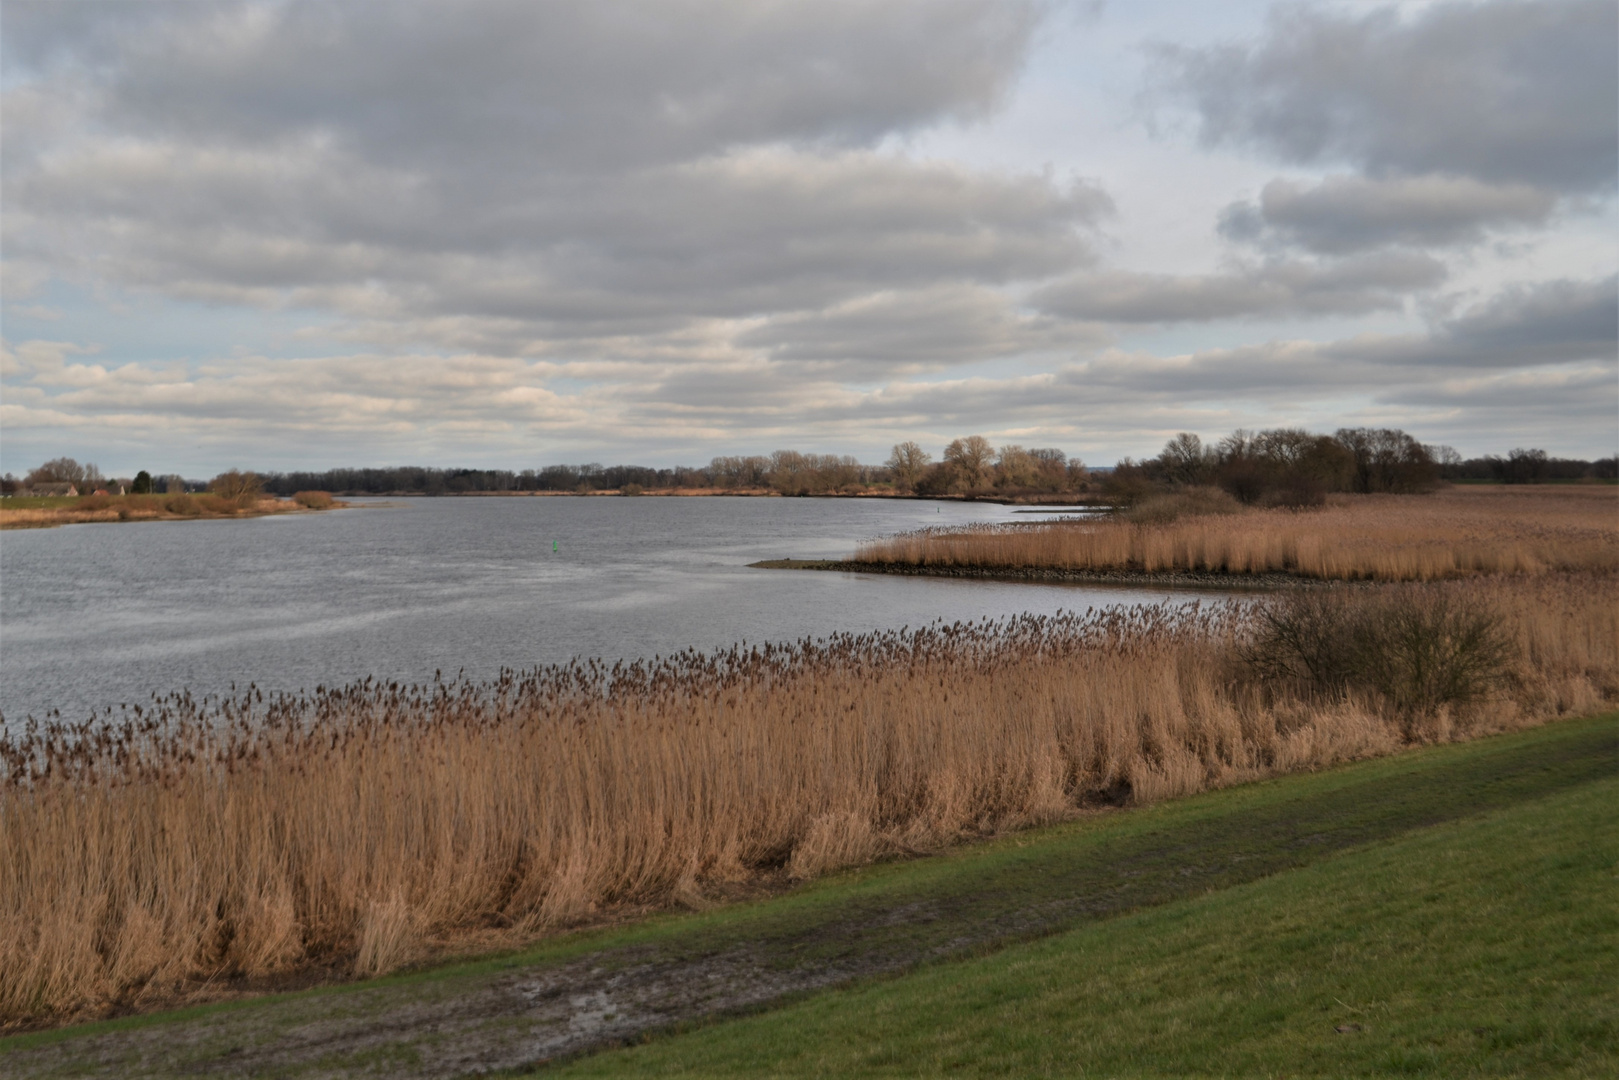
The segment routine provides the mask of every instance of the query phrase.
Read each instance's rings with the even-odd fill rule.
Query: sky
[[[893,443],[913,439],[935,454],[958,435],[1063,450],[1094,465],[1153,454],[1179,430],[1216,438],[1238,428],[1392,426],[1471,456],[1530,446],[1577,458],[1615,454],[1619,434],[1619,8],[1609,0],[1454,3],[1026,3],[1019,0],[763,0],[108,3],[2,0],[0,31],[0,470],[19,472],[59,454],[97,463],[108,475],[402,464],[520,468],[589,461],[669,465],[787,448],[883,461]]]

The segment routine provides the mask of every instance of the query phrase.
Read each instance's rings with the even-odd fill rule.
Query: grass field
[[[562,1076],[1339,1076],[1360,1075],[1613,1077],[1619,1072],[1619,910],[1615,902],[1615,864],[1619,859],[1619,780],[1611,777],[1569,792],[1347,853],[1310,867],[965,962],[829,994],[770,1013],[588,1058],[558,1072]]]
[[[772,898],[558,939],[531,950],[374,981],[0,1039],[0,1074],[11,1076],[440,1076],[502,1070],[652,1035],[650,1044],[572,1061],[564,1075],[1364,1075],[1611,1075],[1616,1064],[1614,863],[1619,857],[1619,714],[1611,714],[1244,786],[1016,834],[928,858],[847,871]],[[670,1034],[664,1032],[775,1004],[784,1008]]]

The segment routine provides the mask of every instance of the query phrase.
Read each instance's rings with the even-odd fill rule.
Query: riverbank
[[[197,494],[11,498],[0,501],[0,529],[26,529],[49,528],[67,524],[248,518],[285,514],[316,513],[349,505],[322,493],[300,493],[299,497],[285,499],[270,497],[230,499],[207,493]]]
[[[649,489],[595,489],[583,491],[432,491],[402,490],[369,492],[347,491],[339,493],[348,497],[411,498],[602,498],[615,497],[661,498],[678,497],[790,498],[915,501],[1047,507],[1094,511],[1112,508],[1111,502],[1094,493],[1018,493],[1004,494],[984,493],[921,495],[882,488],[831,492],[785,492],[771,488],[684,487]]]
[[[1223,592],[1267,591],[1328,584],[1287,573],[1236,574],[1208,571],[1087,570],[1056,567],[933,566],[848,560],[816,560],[778,559],[751,563],[749,568],[823,571],[1051,584],[1130,586],[1158,588],[1215,590]]]
[[[1098,806],[1138,804],[1591,712],[1619,698],[1619,584],[1610,576],[1549,576],[1293,593],[1250,604],[1163,604],[826,638],[615,665],[592,662],[416,686],[370,680],[287,697],[248,691],[220,702],[178,693],[100,726],[47,721],[0,745],[0,1023],[38,1025],[207,998],[222,984],[379,975],[438,957],[519,945],[545,933],[662,909],[705,905],[730,893],[1087,814]],[[1345,671],[1322,664],[1311,629]]]

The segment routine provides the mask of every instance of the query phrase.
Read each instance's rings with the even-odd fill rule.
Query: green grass
[[[1319,864],[964,962],[935,965],[908,976],[830,993],[766,1014],[576,1061],[563,1076],[1305,1076],[1382,1075],[1468,1076],[1619,1076],[1619,780],[1610,778],[1475,819],[1440,826],[1333,857]]]
[[[674,1075],[756,1073],[760,1061],[784,1075],[852,1073],[1074,1074],[1083,1054],[1091,1074],[1129,1074],[1143,1038],[1159,1053],[1136,1073],[1309,1072],[1311,1047],[1372,1055],[1326,1071],[1366,1071],[1395,1056],[1421,1067],[1430,1050],[1454,1065],[1457,1046],[1432,1047],[1400,1026],[1472,986],[1473,975],[1426,960],[1408,971],[1393,963],[1425,942],[1492,979],[1497,962],[1553,964],[1559,942],[1584,939],[1570,969],[1534,969],[1545,994],[1561,994],[1613,959],[1613,923],[1551,902],[1592,893],[1592,859],[1608,867],[1595,888],[1613,893],[1613,778],[1619,774],[1619,713],[1494,738],[1422,750],[1314,774],[1287,777],[1000,838],[929,858],[861,868],[764,900],[557,938],[520,952],[488,956],[382,979],[0,1038],[0,1075],[172,1075],[176,1070],[290,1076],[336,1067],[300,1058],[252,1067],[244,1060],[336,1025],[360,1025],[373,1036],[364,1053],[401,1067],[443,1042],[494,1037],[525,1022],[518,1015],[484,1016],[447,1029],[429,1018],[500,983],[585,957],[608,971],[646,962],[675,965],[746,945],[782,973],[824,967],[913,973],[821,995],[745,1021],[730,1022],[573,1065],[583,1075],[669,1071]],[[1602,1038],[1598,1061],[1613,1065],[1612,1020],[1494,990],[1483,999],[1498,1011],[1451,1010],[1479,1045],[1501,1044],[1505,1061],[1568,1061],[1570,1040]],[[1483,825],[1553,837],[1530,852],[1475,837]],[[1553,851],[1571,822],[1586,832],[1569,860]],[[1501,817],[1565,804],[1569,812],[1547,821]],[[1519,956],[1501,934],[1525,936],[1531,950]],[[917,969],[916,963],[940,955],[970,959]],[[1466,926],[1466,939],[1419,930]],[[1483,952],[1456,952],[1457,941],[1477,939]],[[1332,1027],[1354,1021],[1367,1030],[1340,1036]],[[1599,785],[1609,804],[1584,798]]]

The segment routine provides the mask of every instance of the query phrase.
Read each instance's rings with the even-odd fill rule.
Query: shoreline
[[[1065,568],[932,566],[888,563],[868,563],[849,560],[817,560],[775,559],[749,563],[749,568],[773,570],[802,570],[886,574],[890,575],[1066,584],[1117,585],[1127,586],[1263,592],[1302,587],[1319,587],[1358,584],[1354,582],[1316,579],[1285,573],[1233,574],[1205,571],[1086,570]]]
[[[924,495],[879,491],[836,493],[832,492],[788,494],[765,488],[678,488],[625,492],[617,488],[587,491],[481,491],[447,492],[403,491],[373,492],[333,492],[339,498],[587,498],[613,497],[634,498],[699,498],[722,497],[749,498],[862,499],[972,503],[977,502],[997,505],[1066,508],[1094,511],[1112,509],[1113,504],[1096,496],[1083,493],[1060,496],[1045,493],[1027,496],[1007,495]]]
[[[122,524],[152,522],[226,521],[293,515],[324,513],[333,510],[350,508],[351,504],[338,500],[325,507],[310,507],[297,504],[288,499],[269,504],[269,500],[262,500],[252,508],[239,508],[230,513],[222,513],[203,509],[196,513],[177,513],[162,509],[155,511],[148,509],[111,506],[92,509],[81,509],[73,506],[8,508],[0,504],[0,530],[48,529],[78,524]]]

